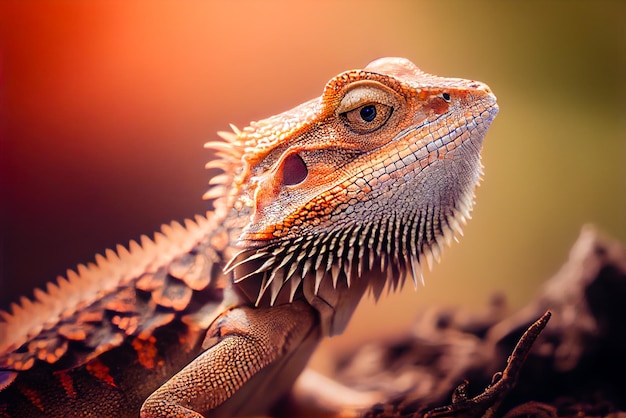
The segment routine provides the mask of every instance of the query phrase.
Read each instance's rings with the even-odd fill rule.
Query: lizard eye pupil
[[[366,122],[370,122],[374,120],[376,118],[377,112],[376,107],[373,105],[366,105],[368,106],[363,106],[360,111],[360,115],[362,119]]]
[[[450,94],[446,92],[444,92],[443,94],[442,92],[442,97],[446,102],[450,102],[451,98]]]
[[[296,185],[304,181],[308,175],[308,169],[304,161],[296,152],[287,156],[283,162],[282,173],[283,178],[282,183],[288,186],[292,185]]]
[[[373,104],[366,104],[362,106],[340,114],[340,116],[351,130],[359,134],[365,134],[370,133],[382,127],[387,122],[393,111],[393,107],[380,103]]]

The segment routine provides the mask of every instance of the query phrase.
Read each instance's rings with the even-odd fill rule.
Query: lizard
[[[481,152],[485,134],[498,112],[496,97],[483,82],[427,74],[405,58],[380,58],[362,69],[343,72],[326,83],[321,96],[283,113],[228,132],[204,146],[216,155],[205,167],[219,170],[204,197],[211,207],[203,217],[162,226],[162,231],[96,256],[94,261],[67,271],[67,275],[12,304],[8,312],[0,311],[0,416],[241,416],[266,414],[289,391],[321,339],[342,333],[363,295],[398,290],[411,278],[416,287],[422,278],[422,266],[438,262],[444,246],[457,239],[472,210],[476,188],[482,176]]]

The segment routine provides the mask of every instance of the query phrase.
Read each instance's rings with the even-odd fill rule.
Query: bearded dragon
[[[410,277],[417,285],[423,265],[439,260],[444,245],[459,235],[472,209],[475,189],[481,177],[480,153],[485,134],[499,110],[490,88],[482,82],[428,75],[404,58],[382,58],[361,69],[341,73],[327,83],[321,96],[286,112],[218,136],[222,139],[205,144],[217,156],[206,167],[220,170],[204,197],[212,202],[213,210],[184,223],[165,224],[154,236],[110,250],[34,292],[34,299],[23,298],[0,316],[0,416],[232,416],[264,414],[288,392],[321,338],[342,333],[362,296],[369,291],[377,299],[385,288],[395,291]]]

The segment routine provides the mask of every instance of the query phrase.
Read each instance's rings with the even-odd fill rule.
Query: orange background
[[[504,290],[516,308],[538,291],[540,284],[560,266],[582,223],[593,222],[626,242],[626,84],[626,39],[624,2],[503,2],[323,1],[319,2],[81,1],[19,1],[0,3],[2,132],[0,142],[2,245],[0,300],[1,307],[79,263],[92,260],[94,253],[158,229],[161,223],[202,213],[207,208],[201,198],[209,175],[202,168],[209,155],[201,146],[231,122],[241,127],[254,120],[276,114],[320,94],[326,81],[343,70],[360,67],[381,56],[406,56],[430,73],[487,81],[499,98],[501,112],[487,138],[484,155],[486,179],[478,191],[478,203],[464,238],[446,252],[443,264],[426,276],[427,286],[415,292],[410,287],[374,306],[370,300],[361,306],[346,336],[337,339],[339,345],[404,329],[426,307],[436,304],[478,307],[496,290]]]

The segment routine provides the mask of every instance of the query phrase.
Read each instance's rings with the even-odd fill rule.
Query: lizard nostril
[[[470,87],[474,89],[481,90],[487,93],[491,94],[491,90],[490,89],[486,84],[479,82],[474,82],[470,84]]]
[[[304,181],[308,175],[308,169],[303,159],[296,153],[294,153],[286,157],[283,163],[282,175],[283,177],[282,181],[283,185],[295,185],[300,183]]]

